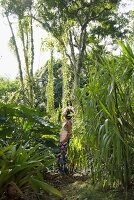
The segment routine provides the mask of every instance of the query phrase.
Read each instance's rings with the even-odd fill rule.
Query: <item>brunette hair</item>
[[[71,112],[73,115],[74,111],[73,109],[74,108],[68,107],[66,108],[65,109],[63,113],[63,115],[67,120],[68,118],[68,120],[72,118]]]

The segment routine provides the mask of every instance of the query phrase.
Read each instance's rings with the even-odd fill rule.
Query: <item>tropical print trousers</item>
[[[59,146],[59,153],[57,155],[57,161],[58,169],[61,174],[66,174],[67,175],[68,174],[67,161],[67,151],[68,149],[69,141],[68,141],[64,143],[60,143]]]

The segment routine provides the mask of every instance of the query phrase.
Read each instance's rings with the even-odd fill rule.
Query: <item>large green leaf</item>
[[[57,189],[56,189],[50,185],[41,181],[40,181],[35,178],[31,177],[30,180],[31,184],[33,188],[36,192],[39,191],[41,190],[39,189],[41,189],[56,196],[61,197],[62,197],[61,191],[60,193]]]
[[[100,104],[103,110],[110,118],[111,120],[112,118],[112,117],[110,113],[104,104],[100,101]]]

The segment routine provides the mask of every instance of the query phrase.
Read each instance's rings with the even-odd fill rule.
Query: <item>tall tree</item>
[[[120,1],[97,1],[99,0],[93,1],[84,0],[66,1],[57,0],[51,1],[46,1],[38,0],[38,15],[37,20],[42,24],[45,29],[53,34],[53,36],[57,38],[64,50],[70,62],[73,71],[74,79],[74,87],[75,89],[79,86],[80,82],[80,77],[81,71],[83,67],[83,63],[85,56],[85,54],[88,49],[89,45],[92,46],[92,42],[89,36],[94,28],[98,27],[102,24],[104,20],[108,22],[109,21],[111,26],[115,26],[115,23],[111,23],[114,12]],[[117,32],[117,27],[116,30]]]
[[[14,50],[17,58],[19,71],[20,81],[21,89],[24,96],[24,86],[23,73],[21,59],[18,46],[17,41],[15,34],[15,32],[13,28],[12,21],[11,23],[10,16],[11,12],[10,7],[8,3],[10,2],[6,1],[1,0],[0,3],[3,9],[3,15],[6,16],[11,32],[12,36],[12,45],[14,46]]]
[[[11,30],[13,43],[17,58],[18,62],[20,78],[21,85],[23,93],[23,101],[25,97],[26,100],[27,98],[28,105],[29,103],[32,108],[34,103],[33,100],[34,95],[33,94],[33,71],[34,55],[34,51],[33,32],[33,26],[32,9],[32,5],[33,1],[31,0],[26,1],[26,0],[20,1],[22,0],[16,0],[10,1],[12,0],[7,0],[5,1],[1,0],[1,4],[4,11],[5,17],[6,15]],[[17,39],[14,32],[13,27],[11,20],[12,16],[14,16],[17,18],[19,34],[22,44],[24,57],[25,69],[25,78],[24,78],[22,61],[21,54],[20,55],[19,50],[20,46],[17,43]],[[26,80],[24,84],[24,79]]]

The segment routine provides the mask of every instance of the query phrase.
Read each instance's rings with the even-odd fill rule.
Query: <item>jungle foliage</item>
[[[133,185],[134,177],[134,66],[134,55],[133,48],[134,44],[133,29],[134,20],[133,15],[133,11],[121,13],[118,9],[122,1],[99,1],[77,0],[73,1],[51,0],[47,1],[39,0],[35,1],[15,0],[0,0],[3,16],[6,17],[12,36],[10,40],[10,48],[14,51],[18,64],[18,76],[14,81],[8,80],[2,77],[0,79],[0,193],[1,195],[9,183],[13,183],[21,194],[25,186],[30,185],[38,196],[42,190],[57,196],[62,196],[59,191],[43,182],[44,178],[43,176],[45,171],[56,171],[56,159],[54,154],[58,144],[58,138],[61,126],[62,116],[62,112],[65,107],[69,105],[74,106],[75,114],[73,121],[73,136],[70,143],[69,152],[69,168],[71,173],[75,172],[85,173],[89,176],[93,185],[99,184],[102,188],[122,188],[126,190]],[[50,37],[42,39],[41,48],[49,50],[50,54],[50,59],[34,73],[35,48],[34,37],[34,22],[47,31]],[[14,27],[13,19],[16,19]],[[20,52],[24,52],[22,58]],[[16,27],[18,32],[14,32]],[[56,54],[60,55],[57,59]]]
[[[27,185],[31,185],[33,189],[38,193],[41,189],[54,194],[55,195],[61,196],[59,191],[43,182],[43,171],[45,171],[49,168],[51,169],[55,162],[54,154],[54,150],[56,146],[57,138],[59,127],[51,123],[46,119],[42,118],[42,113],[37,112],[31,109],[27,108],[23,106],[18,107],[14,105],[8,104],[4,104],[0,103],[0,133],[1,137],[0,142],[0,161],[1,159],[0,166],[0,192],[2,193],[9,183],[13,182],[16,188],[22,193],[21,189]]]

